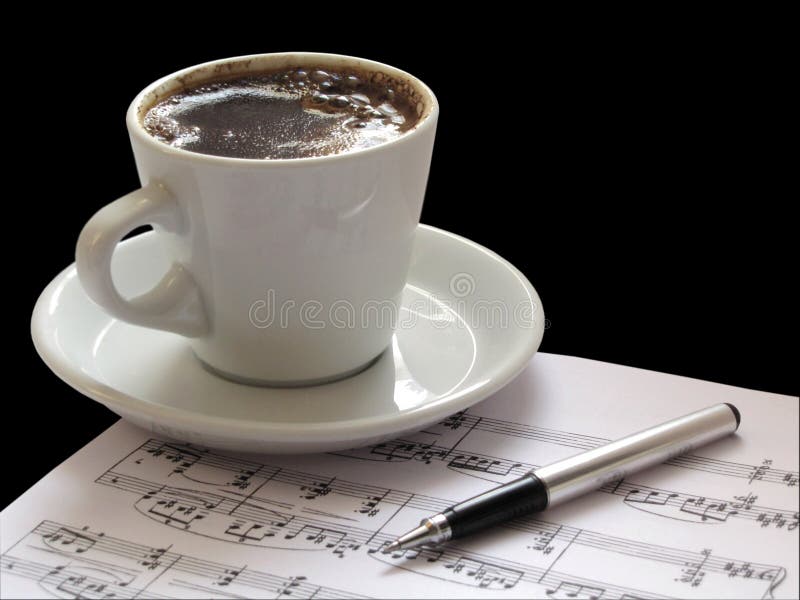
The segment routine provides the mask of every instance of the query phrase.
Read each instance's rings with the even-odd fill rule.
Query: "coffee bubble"
[[[239,158],[283,159],[330,155],[378,145],[401,135],[418,123],[423,106],[407,84],[383,73],[323,68],[313,65],[291,67],[280,71],[251,74],[243,77],[209,81],[183,90],[158,102],[146,112],[141,122],[151,136],[174,147],[200,153]]]

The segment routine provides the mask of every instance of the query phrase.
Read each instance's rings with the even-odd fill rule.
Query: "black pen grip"
[[[531,472],[511,482],[488,491],[453,506],[443,512],[451,529],[453,539],[468,535],[496,524],[533,512],[542,511],[547,507],[548,499],[547,490],[543,483]]]

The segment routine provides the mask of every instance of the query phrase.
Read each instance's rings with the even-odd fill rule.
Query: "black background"
[[[789,51],[780,38],[744,14],[735,24],[713,17],[662,22],[649,16],[627,26],[615,19],[520,23],[512,30],[513,14],[502,24],[445,22],[404,28],[395,21],[382,22],[361,6],[370,33],[334,19],[314,35],[253,15],[225,16],[202,25],[180,21],[165,27],[157,14],[123,30],[116,22],[107,26],[64,26],[45,33],[31,30],[30,44],[47,57],[16,72],[25,99],[6,93],[5,132],[15,138],[20,158],[6,177],[18,187],[6,205],[21,207],[9,260],[17,265],[5,296],[15,304],[7,314],[13,347],[25,385],[7,395],[3,443],[21,457],[25,448],[39,448],[28,460],[5,460],[2,507],[117,419],[112,413],[63,384],[41,363],[30,342],[29,317],[37,296],[52,277],[73,260],[74,244],[82,225],[101,206],[138,186],[124,123],[126,106],[140,89],[163,74],[207,60],[257,52],[305,50],[351,54],[389,63],[419,76],[437,93],[442,111],[422,221],[470,237],[515,263],[540,291],[549,325],[541,349],[780,393],[797,394],[796,222],[788,216],[786,205],[796,202],[797,186],[785,187],[790,161],[785,86],[792,78],[779,62]]]

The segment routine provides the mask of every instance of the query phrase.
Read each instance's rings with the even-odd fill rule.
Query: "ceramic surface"
[[[132,422],[161,435],[206,446],[253,452],[288,453],[328,451],[370,444],[415,431],[482,400],[510,381],[531,359],[542,339],[544,318],[539,298],[528,280],[507,261],[470,240],[421,224],[416,231],[407,283],[402,296],[400,320],[390,348],[366,371],[338,382],[310,387],[280,389],[242,385],[213,375],[201,366],[181,335],[133,325],[113,318],[89,299],[79,282],[74,264],[57,276],[39,297],[32,319],[32,334],[36,348],[49,367],[68,384]],[[171,268],[156,233],[148,233],[119,244],[111,269],[120,292],[129,297],[149,288]]]
[[[220,373],[242,380],[292,385],[336,378],[366,366],[390,345],[426,187],[438,112],[435,96],[421,81],[393,67],[358,58],[316,53],[283,53],[240,57],[211,62],[174,73],[146,87],[129,106],[127,125],[142,187],[102,208],[88,223],[77,241],[76,260],[79,276],[88,295],[112,316],[130,323],[180,333],[197,356]],[[194,153],[159,142],[144,130],[140,119],[152,103],[192,82],[299,65],[378,72],[417,90],[419,122],[413,129],[391,141],[363,150],[312,158],[265,160],[231,158]],[[119,292],[108,271],[118,241],[136,227],[152,223],[173,263],[162,280],[132,299]],[[339,327],[328,316],[343,306],[368,315],[351,326]],[[276,324],[263,327],[273,317]]]

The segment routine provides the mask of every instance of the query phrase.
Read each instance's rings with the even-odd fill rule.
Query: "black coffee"
[[[195,87],[189,87],[158,102],[148,110],[142,124],[152,136],[172,146],[199,153],[229,157],[264,159],[300,158],[330,155],[371,147],[398,137],[413,127],[419,121],[423,106],[416,91],[406,83],[378,73],[298,67],[274,72],[251,74],[238,78],[203,83]]]

